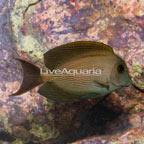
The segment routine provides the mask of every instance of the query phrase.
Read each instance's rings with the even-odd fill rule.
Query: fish
[[[45,97],[50,100],[58,102],[67,102],[78,101],[91,98],[96,98],[104,96],[109,94],[113,91],[117,89],[131,85],[132,83],[130,76],[128,72],[128,69],[124,60],[115,54],[113,50],[110,46],[100,42],[88,41],[77,41],[58,46],[44,53],[44,61],[46,70],[45,71],[38,67],[32,64],[21,59],[16,58],[21,64],[23,71],[23,80],[19,90],[15,93],[10,96],[15,96],[20,95],[30,90],[39,85],[41,85],[38,91],[39,94]]]

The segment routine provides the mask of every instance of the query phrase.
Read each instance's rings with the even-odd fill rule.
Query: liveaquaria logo
[[[43,75],[55,75],[59,76],[63,75],[67,76],[70,75],[74,76],[81,75],[85,76],[90,75],[94,75],[98,76],[102,75],[103,70],[101,69],[91,68],[93,69],[71,69],[63,68],[62,70],[60,69],[55,69],[51,70],[47,68],[43,69],[41,67],[40,72],[40,74]]]

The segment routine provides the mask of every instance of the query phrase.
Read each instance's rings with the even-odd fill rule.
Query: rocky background
[[[8,143],[17,144],[65,144],[69,143],[74,144],[144,144],[144,124],[143,120],[144,112],[144,0],[55,0],[0,0],[0,144]],[[78,102],[70,103],[58,103],[52,102],[37,93],[38,87],[22,95],[14,97],[8,97],[13,93],[18,90],[22,81],[23,77],[21,66],[14,58],[20,58],[30,62],[40,67],[44,67],[43,54],[56,46],[78,40],[85,40],[98,41],[112,46],[116,54],[120,56],[126,62],[134,85],[127,88],[120,89],[103,98],[97,99],[90,99]]]

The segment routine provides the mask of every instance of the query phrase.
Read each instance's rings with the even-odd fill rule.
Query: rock
[[[0,74],[0,122],[2,129],[8,132],[17,139],[12,144],[20,143],[20,144],[24,143],[23,134],[27,142],[46,143],[66,143],[71,142],[77,144],[89,144],[100,143],[104,144],[115,143],[143,143],[143,128],[144,92],[143,94],[144,86],[144,17],[143,0],[129,0],[125,1],[113,0],[85,0],[81,1],[77,0],[47,0],[43,1],[29,0],[19,0],[7,1],[1,0],[0,5]],[[118,90],[112,93],[104,99],[92,99],[74,103],[62,104],[49,101],[37,93],[38,87],[20,96],[14,97],[10,97],[8,96],[17,90],[21,83],[23,77],[21,67],[12,57],[18,57],[30,62],[31,62],[40,67],[44,67],[43,59],[43,55],[46,51],[59,45],[77,40],[89,40],[102,42],[111,46],[116,54],[120,56],[127,64],[134,86],[132,86]],[[101,134],[93,130],[100,129],[104,129]],[[106,112],[113,114],[114,118]],[[103,121],[103,126],[98,125]],[[98,112],[96,108],[100,108]],[[91,122],[94,124],[90,126]]]

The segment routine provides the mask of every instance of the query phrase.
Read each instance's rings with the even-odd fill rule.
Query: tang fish
[[[24,76],[23,81],[20,88],[13,96],[22,94],[41,84],[43,84],[37,92],[42,95],[51,100],[61,102],[72,101],[76,101],[89,98],[95,98],[106,95],[117,89],[125,86],[129,86],[132,83],[129,75],[127,67],[125,63],[119,56],[115,55],[113,49],[109,46],[105,44],[97,42],[85,41],[78,41],[56,47],[50,50],[44,54],[44,59],[45,65],[47,69],[47,73],[30,63],[20,59],[16,59],[21,63],[23,70]]]

